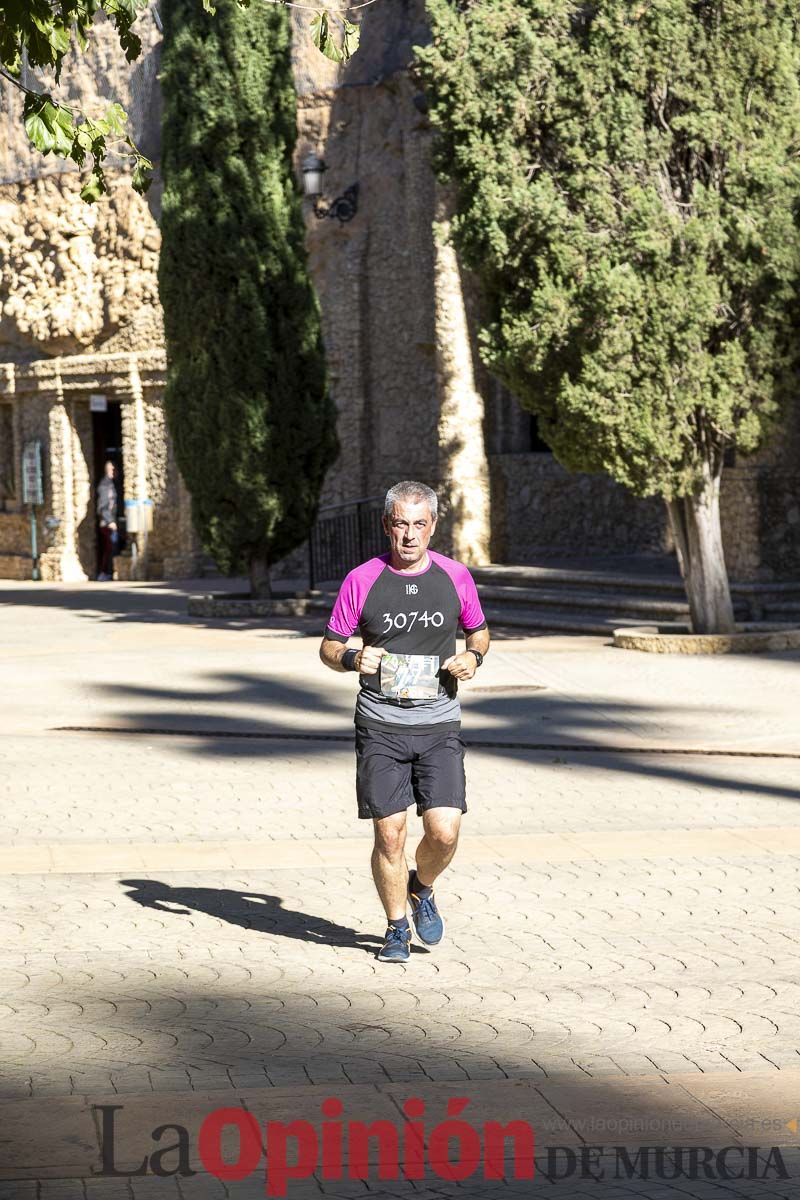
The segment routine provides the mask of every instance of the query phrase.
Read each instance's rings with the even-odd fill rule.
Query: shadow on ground
[[[600,708],[594,699],[583,701],[538,688],[466,696],[463,738],[468,746],[512,760],[556,753],[567,761],[582,761],[591,752],[593,767],[604,774],[623,773],[649,780],[674,781],[746,794],[759,794],[791,800],[800,800],[800,787],[730,777],[731,757],[712,747],[707,754],[689,755],[646,744],[640,734],[631,733],[629,749],[609,744],[609,733],[617,737],[627,727],[678,712],[685,724],[696,722],[698,733],[688,738],[684,750],[702,750],[702,728],[705,706],[642,704],[607,700]],[[338,697],[297,680],[267,678],[238,672],[208,674],[209,685],[196,691],[109,683],[94,686],[100,695],[114,701],[112,732],[136,735],[172,734],[193,739],[181,744],[186,753],[200,757],[277,758],[302,745],[302,755],[324,761],[339,750],[350,752],[353,741],[350,706]],[[216,714],[191,711],[201,704],[226,704],[227,711]],[[328,719],[322,729],[303,723],[304,712]],[[749,758],[768,759],[769,752],[755,752]],[[266,715],[259,720],[250,714],[260,707]],[[725,763],[726,774],[713,770],[717,762]],[[731,716],[741,715],[742,708],[730,706]],[[120,700],[126,701],[120,717]]]
[[[271,932],[286,938],[345,948],[361,949],[373,955],[382,942],[377,936],[361,934],[327,919],[284,908],[282,899],[274,895],[219,888],[175,886],[153,879],[122,879],[121,884],[129,889],[127,897],[143,907],[180,916],[197,912],[212,916],[232,925],[256,932]],[[416,945],[413,950],[423,953]]]
[[[88,584],[77,586],[44,584],[19,588],[0,585],[0,607],[9,606],[56,608],[71,612],[88,622],[127,624],[175,624],[187,627],[237,631],[264,631],[273,636],[295,634],[317,638],[322,636],[328,614],[334,603],[336,590],[334,585],[323,585],[329,604],[313,614],[302,617],[270,617],[267,627],[264,618],[206,618],[190,616],[187,611],[187,597],[196,593],[219,592],[233,593],[247,590],[244,580],[220,580],[215,578],[184,584],[176,582],[108,585]],[[548,636],[547,631],[528,631],[492,625],[492,637],[499,641]]]

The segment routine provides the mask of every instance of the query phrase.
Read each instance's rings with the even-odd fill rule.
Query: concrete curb
[[[749,629],[745,626],[738,632],[726,635],[708,634],[693,634],[688,629],[665,632],[650,628],[622,628],[614,630],[613,643],[615,647],[664,654],[703,655],[742,652],[752,653],[791,649],[800,649],[800,627],[777,626],[773,629]]]
[[[189,615],[203,617],[251,618],[277,616],[299,617],[330,607],[329,601],[318,594],[306,593],[298,593],[261,599],[255,599],[239,594],[194,594],[188,597],[187,610]]]

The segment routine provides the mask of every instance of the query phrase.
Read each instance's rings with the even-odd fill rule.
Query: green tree
[[[800,175],[800,21],[796,0],[428,0],[433,40],[418,52],[418,68],[430,101],[439,174],[457,184],[456,246],[482,283],[488,309],[481,350],[488,365],[540,419],[540,429],[560,461],[573,470],[605,471],[637,495],[661,495],[667,503],[696,632],[731,630],[733,615],[720,535],[719,488],[726,450],[754,451],[762,442],[797,381]]]
[[[303,542],[314,519],[324,474],[335,454],[334,409],[327,390],[318,308],[307,271],[303,221],[291,162],[296,134],[296,99],[291,71],[289,26],[285,9],[259,4],[244,10],[232,0],[222,0],[213,19],[192,0],[166,0],[164,7],[162,168],[165,182],[159,276],[168,354],[166,410],[178,464],[191,494],[194,520],[206,547],[226,573],[249,570],[253,595],[269,594],[269,566]]]

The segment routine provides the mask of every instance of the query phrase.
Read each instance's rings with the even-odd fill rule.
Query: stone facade
[[[148,352],[63,357],[22,365],[7,365],[0,376],[0,403],[13,405],[17,420],[15,456],[18,462],[25,442],[40,440],[44,451],[44,503],[38,517],[42,579],[75,582],[94,577],[96,570],[95,499],[96,476],[90,396],[103,395],[108,405],[119,404],[121,412],[121,456],[126,468],[123,501],[147,497],[153,501],[154,515],[152,529],[130,535],[130,555],[117,560],[122,571],[138,578],[188,575],[196,571],[201,551],[191,523],[190,499],[174,465],[164,424],[162,403],[165,369],[163,350]],[[0,569],[5,577],[22,578],[30,574],[30,522],[22,507],[21,481],[17,481],[15,501],[0,514]]]
[[[295,10],[294,67],[298,93],[297,168],[310,150],[324,157],[326,200],[358,183],[359,213],[348,223],[316,218],[306,201],[309,260],[320,299],[342,453],[327,476],[322,505],[381,494],[397,478],[419,477],[439,488],[445,498],[439,544],[469,563],[524,562],[566,554],[665,554],[671,546],[661,503],[634,500],[606,478],[569,474],[537,445],[531,420],[482,367],[476,349],[476,293],[446,238],[451,203],[430,170],[431,129],[408,67],[414,43],[426,39],[423,0],[396,0],[362,9],[362,49],[344,69],[319,56],[307,36],[307,14]],[[45,447],[47,494],[40,517],[45,576],[71,580],[92,577],[97,563],[93,492],[98,472],[97,427],[89,409],[89,394],[101,393],[120,410],[125,501],[146,497],[154,501],[154,529],[131,539],[132,555],[118,561],[122,570],[153,578],[196,573],[203,557],[191,525],[189,500],[174,463],[162,407],[164,372],[163,330],[157,292],[159,180],[146,201],[132,192],[125,174],[110,168],[111,194],[92,208],[80,202],[77,174],[27,149],[16,96],[0,91],[8,136],[0,156],[0,575],[29,574],[29,520],[21,505],[19,458],[24,442],[38,437]],[[795,467],[800,441],[796,416],[768,452],[728,470],[722,495],[726,550],[732,573],[742,580],[800,575],[800,511]],[[88,65],[70,74],[70,97],[91,112],[113,97],[129,109],[141,148],[158,160],[160,34],[150,14],[144,20],[145,54],[132,69],[123,63],[110,30],[102,26]],[[305,561],[302,549],[285,565],[283,574],[300,574]]]

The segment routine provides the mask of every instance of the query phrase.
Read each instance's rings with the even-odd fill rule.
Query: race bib
[[[439,696],[439,656],[385,653],[381,660],[380,674],[382,694],[391,699],[433,699]]]

